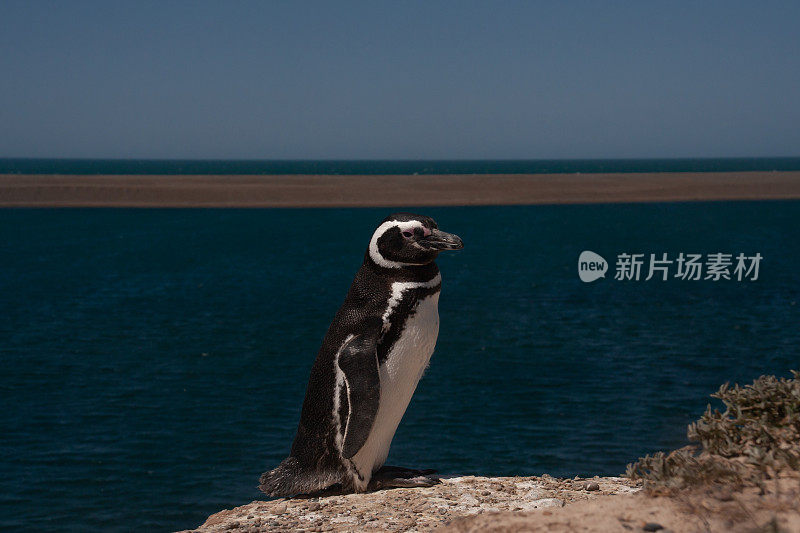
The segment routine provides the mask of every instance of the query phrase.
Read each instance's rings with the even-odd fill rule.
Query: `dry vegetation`
[[[627,475],[634,480],[641,479],[649,491],[673,490],[724,482],[735,486],[754,485],[764,488],[767,481],[783,475],[791,476],[800,470],[800,378],[800,373],[792,371],[793,378],[777,378],[773,376],[763,376],[745,387],[724,385],[712,397],[721,400],[725,407],[725,411],[712,410],[710,404],[703,416],[688,427],[688,439],[699,444],[685,447],[667,454],[661,452],[642,458],[627,467]]]

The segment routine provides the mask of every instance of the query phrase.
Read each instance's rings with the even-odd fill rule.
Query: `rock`
[[[648,522],[650,523],[645,523],[642,527],[642,531],[653,532],[665,529],[664,528],[663,526],[657,523],[653,522]]]
[[[524,500],[540,500],[548,497],[552,495],[550,491],[544,490],[540,488],[534,488],[527,492],[523,497]]]
[[[585,485],[585,489],[588,491],[598,491],[600,488],[599,483],[595,482],[590,482]]]
[[[562,507],[566,503],[562,500],[557,498],[542,498],[544,499],[535,500],[532,504],[533,508],[540,509],[538,508],[558,507]]]
[[[459,478],[442,477],[441,483],[429,488],[413,488],[355,494],[336,494],[308,499],[292,499],[267,502],[259,501],[214,514],[198,530],[203,533],[215,533],[232,530],[242,532],[254,527],[262,530],[293,531],[308,529],[342,532],[365,529],[370,531],[409,530],[427,531],[448,521],[453,527],[458,520],[517,509],[528,512],[559,508],[574,501],[596,499],[602,491],[584,491],[586,482],[548,477],[516,477],[494,478],[467,476]],[[629,480],[620,478],[601,478],[604,489],[630,493],[638,490]],[[580,484],[580,490],[572,487],[576,484]]]
[[[480,504],[479,500],[471,494],[464,494],[459,500],[458,504],[469,507],[479,506]]]

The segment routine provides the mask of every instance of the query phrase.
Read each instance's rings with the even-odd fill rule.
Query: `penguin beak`
[[[444,250],[455,250],[463,248],[463,241],[456,235],[444,232],[437,229],[433,229],[430,234],[419,241],[420,244],[429,249]]]

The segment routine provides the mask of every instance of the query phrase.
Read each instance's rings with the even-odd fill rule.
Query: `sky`
[[[89,1],[56,2],[3,0],[0,4],[0,157],[47,157],[253,159],[500,159],[800,156],[800,2],[656,1],[399,2]]]

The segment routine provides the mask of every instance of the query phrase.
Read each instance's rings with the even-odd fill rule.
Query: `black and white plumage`
[[[441,281],[439,270],[434,261],[441,250],[462,248],[462,241],[457,236],[440,231],[432,218],[399,212],[387,217],[373,233],[362,265],[357,273],[343,304],[333,319],[312,368],[298,428],[290,454],[279,466],[261,476],[259,489],[275,497],[314,493],[338,484],[342,490],[360,492],[377,486],[429,484],[422,471],[383,467],[392,439],[434,350],[439,328],[438,303]]]

